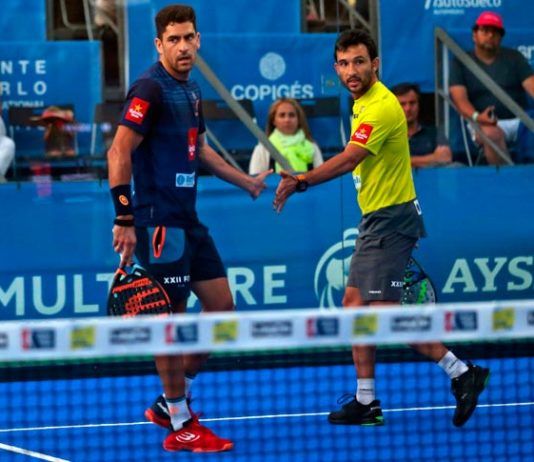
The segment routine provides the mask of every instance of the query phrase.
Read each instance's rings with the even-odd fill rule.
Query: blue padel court
[[[193,386],[193,409],[201,414],[201,421],[219,435],[234,440],[235,446],[231,452],[215,454],[168,453],[161,446],[167,431],[144,421],[143,412],[160,392],[159,379],[153,375],[13,382],[0,384],[0,399],[4,417],[0,435],[0,461],[104,462],[135,461],[175,461],[310,462],[389,461],[404,462],[427,461],[452,461],[517,462],[534,460],[534,357],[508,359],[481,359],[475,363],[492,369],[488,387],[481,396],[476,412],[463,428],[455,428],[451,422],[454,405],[449,380],[438,366],[425,362],[387,363],[377,365],[377,397],[382,401],[385,423],[382,427],[332,426],[327,421],[327,413],[339,406],[335,400],[345,393],[355,391],[354,369],[349,365],[284,367],[201,373]]]

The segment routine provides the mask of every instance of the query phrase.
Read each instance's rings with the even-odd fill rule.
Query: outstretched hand
[[[264,171],[253,177],[251,177],[251,182],[250,186],[248,190],[253,199],[257,198],[267,186],[265,182],[266,177],[273,173],[273,168],[268,170]]]
[[[273,207],[276,212],[279,213],[281,212],[289,196],[295,192],[297,183],[297,179],[293,176],[285,171],[280,172],[281,179],[278,185],[273,203]]]

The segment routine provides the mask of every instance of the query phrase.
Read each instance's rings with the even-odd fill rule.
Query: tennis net
[[[162,391],[152,360],[152,354],[212,351],[211,357],[192,385],[193,410],[200,413],[200,422],[235,443],[231,451],[209,456],[220,461],[341,461],[368,460],[421,461],[531,461],[534,455],[534,301],[458,304],[331,311],[305,310],[188,315],[170,317],[122,319],[115,318],[4,322],[0,328],[0,403],[4,412],[0,432],[0,460],[95,461],[197,460],[206,456],[186,452],[170,453],[161,448],[167,431],[144,420],[143,412]],[[461,358],[491,369],[491,377],[473,417],[460,429],[450,423],[455,404],[445,372],[403,344],[442,340]],[[355,392],[356,382],[350,351],[350,344],[377,344],[376,386],[386,425],[378,427],[341,426],[328,424],[328,411],[339,409],[338,398]]]

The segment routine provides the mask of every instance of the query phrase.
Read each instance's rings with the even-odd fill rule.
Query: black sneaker
[[[328,419],[331,424],[348,425],[377,426],[383,425],[384,421],[382,411],[380,407],[380,400],[375,400],[367,405],[363,405],[354,398],[352,400],[343,405],[341,410],[332,412],[329,414]]]
[[[451,385],[451,389],[457,403],[453,418],[453,424],[458,427],[463,426],[473,413],[477,405],[479,396],[484,389],[489,379],[490,371],[488,368],[484,368],[468,363],[468,370],[458,377],[452,380]]]
[[[169,412],[168,407],[163,395],[159,395],[155,401],[150,407],[145,410],[145,416],[149,421],[158,425],[164,428],[171,429],[171,421]]]
[[[156,399],[154,403],[150,407],[146,409],[144,414],[147,420],[155,424],[167,429],[173,430],[171,425],[171,421],[169,412],[167,404],[163,395],[159,395]],[[187,397],[186,401],[192,420],[198,420],[198,415],[193,412],[191,408],[191,399]]]

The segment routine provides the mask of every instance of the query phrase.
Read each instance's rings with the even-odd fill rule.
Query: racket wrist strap
[[[126,227],[132,227],[135,225],[134,220],[133,218],[115,218],[114,220],[114,224],[119,226]]]
[[[133,215],[133,212],[131,202],[131,188],[129,184],[122,184],[114,187],[110,190],[116,215],[118,216],[129,215]]]

